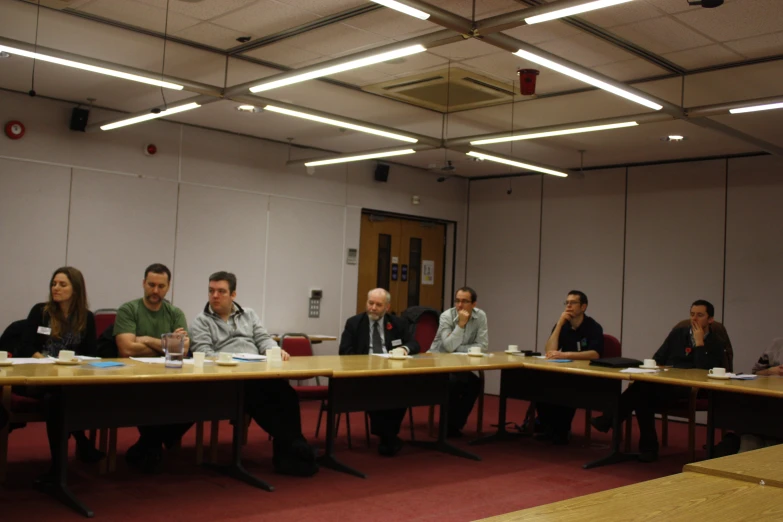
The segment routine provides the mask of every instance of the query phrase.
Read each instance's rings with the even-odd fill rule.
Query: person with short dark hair
[[[192,322],[191,331],[193,340],[192,351],[204,353],[209,356],[221,353],[233,353],[264,354],[266,350],[279,346],[262,325],[258,316],[251,308],[243,308],[236,301],[237,276],[229,272],[221,271],[209,276],[208,301],[203,310]],[[245,381],[245,409],[252,419],[273,438],[273,464],[276,472],[296,476],[312,476],[318,471],[314,451],[307,443],[302,433],[298,395],[287,379],[253,379]],[[282,350],[283,361],[289,360],[289,354]]]
[[[164,265],[156,262],[145,269],[143,283],[144,297],[125,303],[118,309],[114,326],[115,339],[120,357],[156,357],[165,355],[162,346],[161,335],[168,333],[178,333],[185,336],[184,349],[186,355],[191,341],[187,335],[187,323],[184,313],[164,299],[171,285],[171,271]],[[146,472],[156,472],[162,461],[162,447],[173,448],[193,424],[192,423],[155,426],[139,426],[140,437],[136,443],[127,450],[126,460],[132,465]]]
[[[603,355],[604,339],[601,325],[585,313],[588,306],[588,299],[585,293],[578,290],[573,290],[567,293],[564,311],[553,328],[545,347],[546,357],[552,359],[590,360],[599,358]],[[537,435],[538,440],[548,440],[557,445],[564,445],[569,442],[571,425],[575,414],[575,408],[541,402],[536,403],[539,418],[543,432]]]
[[[690,311],[690,325],[673,329],[653,357],[658,365],[689,369],[697,368],[706,370],[724,365],[725,344],[718,336],[710,334],[710,326],[714,320],[714,306],[706,300],[697,300],[692,305]],[[618,414],[622,418],[626,418],[635,410],[640,433],[639,446],[639,459],[643,462],[654,462],[658,456],[658,441],[655,423],[655,411],[662,406],[678,400],[688,399],[691,388],[640,381],[636,381],[621,395]],[[613,427],[613,418],[606,414],[591,420],[592,425],[601,432],[607,432]]]
[[[488,327],[486,313],[477,307],[477,292],[470,287],[464,286],[455,292],[455,306],[442,313],[439,320],[439,327],[429,351],[435,353],[468,353],[471,347],[479,347],[483,353],[488,351]],[[481,382],[478,376],[472,372],[454,372],[449,374],[449,387],[448,436],[457,438],[462,436],[462,431],[480,393]]]

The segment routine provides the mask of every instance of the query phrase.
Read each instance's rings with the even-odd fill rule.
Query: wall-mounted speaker
[[[375,181],[382,182],[387,182],[389,174],[390,166],[382,163],[378,163],[374,173],[374,177]]]
[[[79,131],[84,132],[88,121],[89,111],[88,109],[74,108],[72,112],[69,129],[75,131]]]

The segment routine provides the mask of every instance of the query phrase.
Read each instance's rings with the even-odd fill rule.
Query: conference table
[[[122,366],[103,368],[91,366],[88,362],[75,366],[52,364],[32,364],[14,365],[0,370],[0,384],[4,393],[10,393],[10,385],[49,386],[57,405],[51,408],[56,429],[58,449],[53,462],[54,480],[39,483],[40,489],[85,516],[92,517],[94,513],[69,490],[67,482],[68,439],[70,432],[94,429],[169,424],[228,419],[234,420],[234,427],[231,462],[227,465],[211,465],[214,469],[261,489],[272,491],[272,486],[247,472],[242,465],[241,456],[244,413],[244,381],[256,379],[304,379],[331,375],[331,368],[322,365],[317,358],[293,358],[286,362],[241,363],[235,366],[221,366],[206,363],[202,369],[188,363],[181,369],[166,368],[163,364],[150,364],[127,359],[103,360],[121,362]]]
[[[624,453],[620,449],[622,440],[621,419],[617,414],[623,381],[631,380],[633,374],[621,373],[621,369],[589,365],[589,361],[556,362],[545,358],[510,356],[519,359],[522,363],[522,367],[504,368],[501,372],[498,423],[497,433],[469,442],[474,445],[519,437],[523,435],[506,431],[506,401],[510,398],[536,402],[543,402],[576,408],[594,410],[612,414],[614,423],[609,454],[601,458],[583,465],[584,469],[635,459],[637,455]]]
[[[533,522],[538,521],[557,522],[592,522],[598,520],[605,522],[647,521],[686,522],[697,520],[708,520],[712,522],[765,521],[778,521],[783,519],[783,489],[767,487],[747,482],[703,474],[685,472],[679,474],[544,505],[490,518],[482,519],[482,522]]]
[[[783,488],[783,445],[777,445],[725,457],[689,464],[684,467],[684,471],[755,483],[778,488]]]
[[[481,460],[478,456],[449,444],[446,440],[449,391],[449,373],[471,371],[518,368],[523,365],[521,358],[496,352],[480,356],[452,353],[424,353],[401,360],[393,360],[385,357],[370,355],[326,356],[317,357],[333,370],[329,383],[329,396],[327,402],[327,429],[325,453],[318,461],[325,467],[366,479],[365,474],[339,461],[334,455],[335,423],[336,414],[384,409],[404,409],[417,406],[440,405],[438,437],[436,441],[410,441],[410,445],[434,450],[474,460]]]

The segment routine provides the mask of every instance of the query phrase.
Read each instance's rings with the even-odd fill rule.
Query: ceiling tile
[[[166,14],[165,9],[160,9],[149,5],[136,2],[117,2],[113,0],[97,0],[78,8],[78,11],[142,28],[163,33],[166,28]],[[175,33],[200,23],[199,19],[171,11],[168,17],[168,33]]]
[[[578,17],[588,22],[606,28],[641,21],[665,15],[662,11],[647,3],[635,1],[581,14]]]
[[[592,35],[582,33],[569,38],[550,41],[537,46],[544,50],[586,67],[591,67],[631,59],[633,55]]]
[[[618,81],[624,82],[634,80],[643,79],[665,74],[667,71],[645,60],[637,58],[603,65],[593,68],[597,72],[603,74]]]
[[[286,43],[295,47],[317,53],[330,56],[352,52],[358,49],[385,44],[393,41],[372,33],[354,28],[344,24],[340,23],[330,25],[290,38],[286,39]]]
[[[740,55],[731,51],[720,45],[711,45],[709,46],[672,53],[662,55],[667,59],[689,70],[698,69],[726,63],[737,62],[743,61],[744,58]]]
[[[421,53],[400,59],[402,63],[392,63],[386,62],[371,66],[370,68],[392,76],[397,76],[407,74],[415,74],[427,69],[435,67],[441,67],[448,63],[447,59],[427,53]]]
[[[444,57],[456,62],[489,54],[497,53],[497,48],[476,39],[469,39],[463,41],[429,49],[429,53]]]
[[[372,66],[348,71],[335,75],[330,76],[332,79],[354,85],[361,86],[369,85],[386,81],[392,79],[392,76],[379,71]]]
[[[648,4],[653,6],[669,14],[684,12],[700,12],[704,10],[704,8],[697,6],[691,6],[684,0],[643,0]],[[736,0],[725,0],[724,5],[734,1]]]
[[[560,21],[552,21],[547,23],[535,24],[530,26],[526,25],[503,31],[508,35],[534,45],[544,42],[562,38],[570,37],[574,35],[581,34],[579,30]]]
[[[212,23],[251,35],[258,36],[264,36],[304,24],[318,18],[316,15],[274,0],[262,0],[254,4],[249,5],[231,13],[214,19]]]
[[[535,64],[526,61],[508,52],[502,52],[461,62],[460,66],[464,66],[510,84],[518,85],[517,69],[526,68],[536,68]],[[555,72],[544,70],[538,78],[536,88],[537,94],[544,94],[582,88],[585,84],[569,77]]]
[[[717,116],[712,119],[758,138],[768,141],[783,148],[783,133],[780,132],[781,124],[779,111],[772,110],[745,114]]]
[[[729,3],[714,9],[703,9],[698,12],[690,12],[678,14],[676,18],[717,41],[727,41],[756,36],[764,34],[783,31],[783,3],[779,0],[743,0],[739,2]]]
[[[238,45],[237,38],[245,36],[245,33],[239,32],[206,22],[203,22],[199,24],[178,32],[174,35],[184,39],[222,49],[228,49]]]
[[[437,31],[442,28],[430,22],[424,21],[386,8],[355,17],[344,22],[345,25],[397,40],[401,40]]]
[[[654,53],[661,54],[683,50],[691,48],[709,45],[713,42],[707,38],[689,29],[681,23],[669,18],[658,18],[613,28],[612,32]]]
[[[289,5],[315,14],[321,16],[326,16],[368,4],[368,0],[278,0],[281,2]]]
[[[170,11],[179,13],[202,20],[208,20],[241,8],[256,1],[257,0],[202,0],[197,2],[180,0],[136,0],[136,1],[166,10],[167,3]]]
[[[523,9],[528,7],[514,0],[482,0],[475,2],[476,10],[476,20]],[[468,19],[471,19],[474,4],[473,0],[428,0],[428,3]]]
[[[725,45],[748,58],[759,58],[773,56],[783,55],[783,32],[769,34],[735,41],[726,42]]]
[[[291,46],[281,41],[268,45],[243,53],[243,55],[265,61],[289,67],[300,67],[304,63],[321,61],[326,58],[323,55]]]

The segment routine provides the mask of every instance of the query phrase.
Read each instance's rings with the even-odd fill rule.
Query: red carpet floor
[[[348,449],[345,428],[341,425],[336,454],[345,463],[369,474],[366,480],[324,469],[315,477],[303,479],[280,476],[272,473],[271,444],[264,433],[254,424],[244,454],[247,469],[277,487],[274,493],[267,493],[195,465],[194,447],[195,429],[186,434],[181,450],[167,454],[163,474],[145,476],[125,467],[124,450],[136,440],[136,429],[120,429],[118,469],[114,474],[99,477],[96,467],[72,462],[69,478],[73,492],[102,519],[114,521],[273,521],[469,521],[609,489],[680,472],[686,461],[686,425],[670,422],[670,447],[663,448],[660,460],[653,464],[631,462],[583,471],[581,464],[605,455],[610,436],[593,431],[593,443],[586,448],[583,437],[583,412],[578,412],[574,422],[575,435],[569,447],[558,447],[528,439],[468,448],[467,441],[475,436],[475,411],[464,437],[454,443],[478,454],[484,459],[479,462],[406,446],[398,456],[391,459],[377,456],[375,438],[369,449],[365,442],[362,415],[352,414],[353,449]],[[11,522],[26,520],[81,520],[80,516],[30,487],[33,479],[47,469],[49,457],[42,423],[11,433],[9,473],[6,486],[0,488],[0,520]],[[307,402],[301,407],[305,433],[313,443],[323,444],[323,431],[319,441],[313,438],[318,406]],[[427,408],[414,410],[417,439],[427,438]],[[497,419],[497,398],[486,397],[485,430]],[[221,459],[225,461],[230,455],[230,425],[221,425]],[[517,401],[509,401],[509,419],[520,420],[528,404]],[[700,446],[706,438],[703,428],[696,433]],[[407,419],[401,435],[409,437]]]

